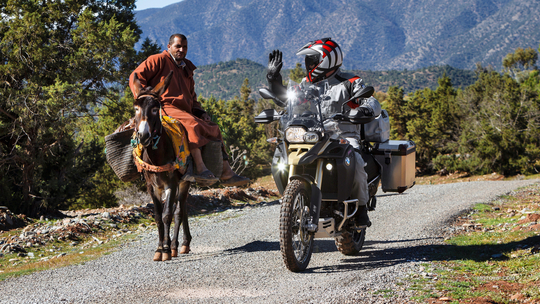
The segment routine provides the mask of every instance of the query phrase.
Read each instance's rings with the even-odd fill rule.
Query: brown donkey
[[[173,71],[154,88],[147,88],[143,89],[135,73],[136,100],[134,104],[136,112],[135,118],[136,136],[139,144],[143,146],[141,161],[137,164],[143,170],[148,192],[153,200],[155,212],[154,218],[158,228],[159,240],[158,247],[154,256],[154,261],[165,261],[177,256],[179,243],[178,236],[180,224],[183,228],[183,240],[180,254],[189,253],[191,237],[189,229],[186,202],[190,186],[190,182],[182,180],[183,170],[178,170],[172,165],[176,158],[172,140],[164,129],[160,117],[160,97],[169,85]],[[173,214],[175,223],[172,241],[169,235]]]

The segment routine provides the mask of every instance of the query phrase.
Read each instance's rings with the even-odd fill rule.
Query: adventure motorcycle
[[[302,90],[299,85],[289,80],[286,101],[282,101],[266,88],[258,91],[264,99],[272,99],[286,110],[278,113],[275,109],[265,110],[254,119],[259,123],[269,123],[279,119],[281,138],[271,138],[267,141],[277,144],[273,158],[271,170],[276,186],[282,195],[280,217],[280,247],[286,267],[294,273],[305,270],[311,258],[314,238],[334,238],[338,250],[345,255],[355,255],[363,248],[367,227],[359,224],[359,200],[350,198],[355,172],[356,160],[353,147],[348,140],[342,137],[336,122],[345,121],[362,125],[362,134],[365,126],[376,117],[365,117],[359,112],[352,111],[346,114],[342,106],[342,113],[326,117],[321,112],[321,98],[317,91]],[[373,211],[376,206],[376,194],[382,177],[383,167],[375,156],[379,152],[367,140],[363,140],[359,152],[366,164],[365,170],[368,176],[369,201],[367,205],[368,210]],[[373,96],[374,88],[369,86],[359,91],[351,100],[356,100]],[[386,149],[379,160],[392,157],[393,151]],[[401,192],[413,185],[408,185],[394,191]],[[405,155],[411,154],[407,146]],[[414,171],[414,154],[412,167]],[[405,162],[410,165],[410,160]]]

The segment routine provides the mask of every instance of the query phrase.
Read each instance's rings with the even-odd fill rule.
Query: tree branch
[[[0,107],[0,112],[4,113],[4,114],[13,120],[16,121],[16,118],[10,114],[6,111],[1,108]]]

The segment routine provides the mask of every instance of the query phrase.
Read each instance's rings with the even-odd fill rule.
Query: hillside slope
[[[240,88],[246,77],[249,81],[249,85],[252,90],[251,98],[258,99],[261,97],[257,93],[259,88],[267,87],[266,77],[266,67],[255,62],[245,59],[235,60],[208,65],[200,66],[196,69],[194,75],[197,95],[206,98],[212,96],[218,99],[229,100],[240,95]],[[468,70],[462,70],[447,66],[435,66],[416,70],[405,70],[399,71],[395,70],[385,71],[350,71],[363,78],[365,83],[372,86],[378,91],[386,92],[390,86],[395,86],[402,87],[405,93],[410,93],[427,87],[434,90],[438,85],[438,79],[446,74],[451,80],[454,87],[462,88],[472,84],[476,79],[475,72]],[[282,73],[284,80],[288,80],[289,70],[283,70]]]
[[[540,1],[520,0],[417,0],[413,1],[341,0],[186,0],[163,8],[138,11],[136,15],[144,37],[149,37],[166,47],[169,35],[179,32],[186,34],[189,40],[189,57],[197,66],[244,58],[263,64],[266,63],[268,52],[276,48],[283,51],[285,66],[291,68],[302,59],[294,55],[296,50],[310,40],[325,37],[333,37],[340,43],[345,55],[345,68],[367,70],[415,69],[435,65],[449,65],[459,68],[473,69],[476,63],[500,67],[503,57],[518,47],[532,47],[537,50],[540,39]]]

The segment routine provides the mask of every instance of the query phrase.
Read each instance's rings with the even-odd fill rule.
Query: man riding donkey
[[[194,88],[193,72],[197,68],[191,61],[185,58],[188,50],[187,38],[181,34],[175,34],[170,37],[168,44],[168,49],[159,54],[151,55],[134,70],[130,77],[130,87],[136,99],[135,74],[143,87],[150,86],[154,87],[169,75],[172,70],[172,78],[168,87],[161,96],[161,111],[162,115],[174,118],[183,126],[186,131],[188,139],[188,145],[195,165],[193,177],[198,184],[209,186],[219,181],[222,186],[238,186],[249,183],[249,178],[237,175],[232,169],[229,163],[227,154],[224,147],[221,133],[218,125],[212,122],[209,116],[198,101]],[[222,175],[218,178],[205,166],[200,149],[211,141],[220,141],[223,159]]]

